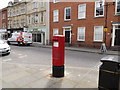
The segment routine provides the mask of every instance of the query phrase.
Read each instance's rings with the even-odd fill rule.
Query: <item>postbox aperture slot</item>
[[[59,40],[53,39],[53,41],[57,41]]]

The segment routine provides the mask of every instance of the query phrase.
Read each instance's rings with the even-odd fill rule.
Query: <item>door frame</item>
[[[38,43],[43,44],[43,33],[38,33],[41,34],[41,42]]]
[[[112,37],[112,42],[111,46],[115,46],[115,35],[116,29],[120,29],[120,28],[118,28],[114,27],[119,25],[120,25],[120,24],[113,24],[113,28]]]
[[[69,44],[71,44],[71,27],[64,27],[63,30],[63,34],[65,37],[65,31],[70,31],[70,40]],[[68,29],[70,30],[65,30]]]
[[[35,37],[37,41],[38,34],[41,34],[41,42],[34,42],[36,43],[43,44],[43,33],[31,33],[36,35],[35,36]]]
[[[39,33],[41,34],[41,43],[39,44],[43,44],[43,33]]]

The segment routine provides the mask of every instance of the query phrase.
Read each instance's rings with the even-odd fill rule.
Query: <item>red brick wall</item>
[[[0,30],[2,27],[2,10],[0,10]]]
[[[74,35],[72,35],[72,45],[80,45],[90,47],[100,47],[101,43],[102,42],[93,42],[94,34],[94,26],[104,26],[105,24],[105,17],[101,17],[95,18],[94,15],[94,11],[95,3],[93,2],[88,2],[86,3],[87,5],[86,19],[80,20],[78,20],[78,5],[86,2],[78,2],[80,3],[76,2],[77,3],[69,2],[60,2],[58,3],[50,3],[50,39],[52,39],[53,32],[53,28],[59,28],[59,34],[63,34],[63,28],[61,28],[65,25],[69,25],[73,24],[72,31],[73,34],[74,32]],[[111,21],[116,22],[118,22],[118,19],[120,16],[115,16],[115,5],[111,5],[108,10],[108,32],[106,33],[111,33],[112,31],[112,25]],[[85,42],[78,42],[77,39],[77,28],[80,27],[86,27],[85,36]],[[67,7],[71,7],[71,21],[64,21],[64,8]],[[53,21],[53,10],[55,10],[58,9],[59,11],[59,22],[55,23]],[[111,35],[106,34],[108,35],[105,37],[107,37],[106,42],[108,47],[111,46]]]
[[[6,30],[8,28],[8,24],[7,15],[7,8],[5,8],[2,10],[2,14],[5,14],[5,19],[2,19],[2,23],[6,23]]]

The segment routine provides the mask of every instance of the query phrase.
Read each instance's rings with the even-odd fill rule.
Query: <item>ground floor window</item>
[[[103,41],[103,26],[95,26],[94,29],[94,41],[101,42]]]
[[[0,33],[0,39],[7,40],[8,38],[8,37],[7,33]]]
[[[85,41],[85,27],[78,27],[78,33],[77,40],[80,41]]]
[[[59,29],[58,28],[54,28],[53,31],[53,35],[58,35],[59,31]]]
[[[42,43],[42,37],[41,33],[35,33],[37,34],[32,34],[33,39],[32,37],[33,41],[33,42],[37,42]]]

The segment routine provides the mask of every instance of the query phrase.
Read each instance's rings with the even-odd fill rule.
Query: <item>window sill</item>
[[[37,24],[39,23],[35,23],[33,24]]]
[[[103,41],[93,41],[93,43],[103,43]]]
[[[77,40],[77,42],[85,42],[85,40]]]
[[[55,4],[59,2],[53,2]]]
[[[78,18],[78,20],[86,20],[88,18]]]
[[[46,26],[46,24],[44,23],[40,23],[41,25]]]
[[[113,16],[120,16],[120,14],[116,14]]]
[[[71,19],[66,19],[63,21],[71,21]]]
[[[58,23],[60,21],[53,21],[54,23]]]
[[[104,16],[96,16],[93,18],[104,18]]]

